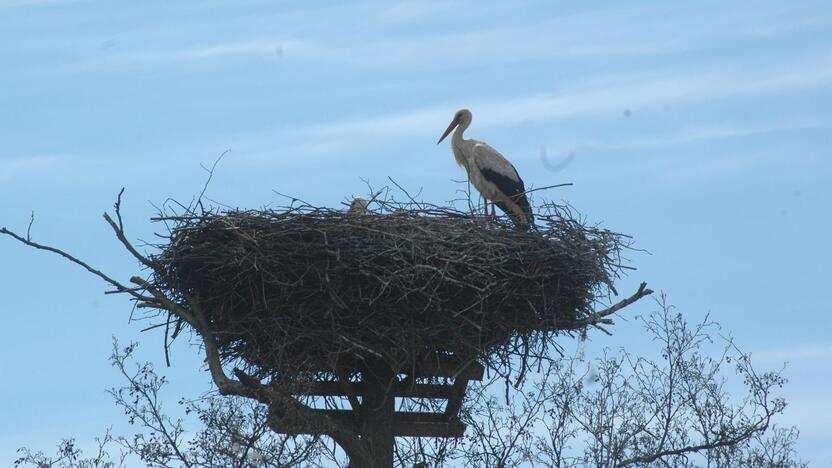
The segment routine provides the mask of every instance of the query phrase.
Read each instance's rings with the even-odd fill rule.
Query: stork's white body
[[[517,184],[523,184],[522,180],[513,165],[494,148],[483,142],[471,139],[465,140],[461,138],[456,142],[456,137],[452,143],[452,149],[457,163],[467,170],[469,181],[485,199],[500,204],[504,204],[511,210],[507,214],[514,214],[524,219],[528,216],[513,198],[502,191],[495,182],[484,176],[484,171],[491,171],[509,179]]]
[[[526,196],[524,184],[514,166],[494,148],[483,142],[476,140],[463,138],[463,133],[471,123],[472,117],[470,111],[463,109],[457,113],[440,141],[456,126],[451,145],[456,162],[466,170],[469,180],[482,196],[484,200],[490,201],[497,205],[513,220],[519,225],[527,225],[533,221],[531,209]]]

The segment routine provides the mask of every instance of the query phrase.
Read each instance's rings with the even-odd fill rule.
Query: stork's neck
[[[470,121],[463,121],[458,125],[453,134],[452,139],[452,144],[455,146],[460,146],[464,140],[463,136],[463,132],[467,129],[470,124]]]

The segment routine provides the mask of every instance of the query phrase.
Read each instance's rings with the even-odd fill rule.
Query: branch
[[[254,397],[253,392],[247,389],[241,382],[230,379],[223,370],[219,351],[213,335],[196,301],[186,296],[191,311],[186,310],[183,306],[172,301],[143,279],[135,276],[130,280],[146,288],[166,310],[180,317],[193,327],[202,339],[205,348],[206,358],[211,376],[221,395],[236,395],[250,398]],[[257,400],[267,404],[268,401]]]
[[[118,212],[118,205],[119,201],[116,206],[117,210],[116,212],[119,220],[119,224],[116,224],[106,211],[103,215],[104,218],[114,231],[118,239],[137,260],[146,266],[156,271],[159,265],[139,253],[126,237],[121,226],[121,216]]]
[[[719,438],[716,442],[661,451],[653,454],[630,458],[623,461],[615,465],[618,468],[636,464],[647,464],[664,457],[671,456],[675,456],[723,447],[732,447],[750,438],[755,432],[764,431],[767,427],[767,423],[765,426],[752,428],[736,437],[726,438]]]
[[[154,299],[137,293],[134,288],[130,288],[113,279],[99,270],[94,268],[85,262],[62,250],[57,248],[35,242],[23,237],[4,227],[0,229],[0,233],[9,236],[26,245],[41,250],[43,250],[57,254],[73,263],[77,264],[114,287],[121,293],[127,293],[139,301],[146,302],[154,302]]]
[[[631,296],[622,300],[608,308],[590,315],[584,319],[574,322],[565,327],[570,329],[579,328],[587,325],[610,324],[615,323],[610,319],[605,318],[628,306],[644,297],[653,293],[654,291],[647,288],[646,282],[642,282],[636,292]]]
[[[195,328],[197,328],[197,320],[192,313],[179,304],[172,301],[165,295],[148,282],[142,278],[137,276],[132,276],[130,281],[149,293],[154,297],[148,298],[149,306],[155,308],[162,308],[180,317]]]

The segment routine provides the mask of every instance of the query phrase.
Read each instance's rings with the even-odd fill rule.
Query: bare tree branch
[[[128,294],[137,300],[142,301],[153,301],[153,299],[139,294],[134,290],[113,279],[99,270],[95,269],[85,262],[71,255],[60,249],[38,243],[23,237],[2,226],[0,233],[9,236],[22,243],[33,248],[50,252],[57,254],[73,263],[77,264],[96,276],[100,278],[114,287],[120,292]]]
[[[582,328],[589,325],[606,324],[614,324],[614,322],[606,317],[613,314],[646,296],[653,294],[653,290],[646,288],[647,284],[643,281],[636,292],[629,297],[622,300],[610,307],[598,312],[594,313],[583,319],[569,324],[569,328]]]

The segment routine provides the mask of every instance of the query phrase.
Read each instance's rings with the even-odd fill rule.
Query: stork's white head
[[[438,141],[437,144],[441,143],[457,126],[460,126],[462,130],[466,129],[470,124],[472,120],[472,114],[470,110],[466,109],[459,109],[455,114],[453,119],[450,123],[447,128]]]

